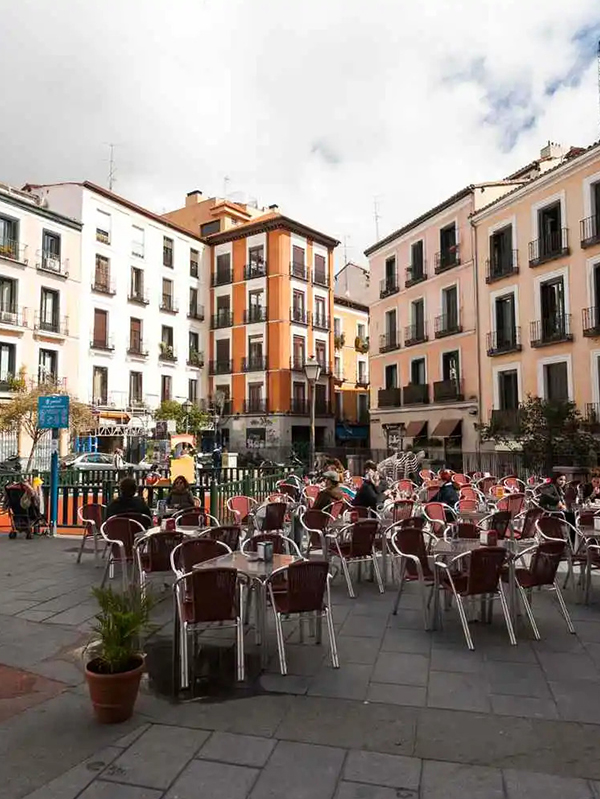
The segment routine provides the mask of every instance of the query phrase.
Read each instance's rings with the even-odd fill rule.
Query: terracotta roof
[[[216,244],[228,242],[261,232],[282,228],[317,242],[329,248],[333,248],[338,245],[339,241],[277,212],[272,211],[244,223],[233,226],[225,230],[205,237],[204,241],[210,244]]]
[[[345,297],[334,296],[334,306],[337,304],[346,307],[363,312],[369,314],[369,308],[368,306],[349,299]]]

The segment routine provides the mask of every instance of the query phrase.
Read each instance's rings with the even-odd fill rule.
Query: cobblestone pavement
[[[511,647],[498,611],[492,625],[472,624],[476,652],[467,651],[454,608],[445,614],[443,631],[424,632],[416,590],[407,590],[397,616],[392,616],[393,589],[380,596],[370,581],[357,584],[357,599],[350,600],[339,580],[334,586],[334,616],[342,668],[332,670],[326,644],[300,643],[297,627],[291,626],[288,637],[289,676],[280,677],[275,656],[266,673],[243,690],[204,700],[174,703],[144,684],[132,719],[122,726],[100,726],[94,721],[82,673],[82,653],[96,608],[89,589],[101,576],[90,555],[76,565],[76,542],[65,540],[0,540],[0,797],[8,799],[189,799],[220,796],[224,799],[395,799],[399,797],[499,799],[600,799],[600,605],[579,606],[571,592],[564,593],[578,634],[570,636],[550,594],[535,596],[534,609],[543,640],[535,643],[523,619],[519,620],[517,647]],[[157,612],[156,644],[168,649],[171,607],[167,593]],[[210,640],[225,646],[224,633]],[[248,658],[254,657],[249,634]]]

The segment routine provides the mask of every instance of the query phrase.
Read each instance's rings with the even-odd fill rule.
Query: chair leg
[[[180,628],[180,646],[181,686],[183,689],[187,689],[190,683],[189,676],[189,648],[187,624],[183,621]]]
[[[322,613],[317,612],[315,621],[316,625],[315,636],[315,643],[319,645],[322,643]]]
[[[76,562],[78,565],[81,561],[81,559],[86,541],[89,536],[87,525],[85,528],[84,534],[82,538],[81,545],[79,549],[77,557]]]
[[[558,581],[556,579],[554,585],[557,598],[563,615],[567,624],[568,629],[571,634],[575,634],[575,629],[572,623],[571,618],[563,598],[562,593],[558,585]]]
[[[341,565],[344,576],[346,580],[348,591],[350,598],[355,598],[355,594],[352,583],[349,571],[348,563],[346,561],[342,556],[341,561]]]
[[[461,597],[457,594],[455,594],[459,615],[463,629],[464,634],[468,648],[473,651],[475,649],[468,625],[468,621],[464,606]]]
[[[376,577],[380,593],[383,594],[385,591],[379,566],[376,555],[373,551],[372,557],[371,555],[371,560]]]
[[[420,585],[422,605],[423,618],[424,624],[424,629],[428,631],[431,627],[430,619],[429,608],[431,597],[427,598],[427,588],[425,582],[420,580]]]
[[[107,561],[103,576],[101,583],[101,587],[102,589],[105,585],[106,581],[110,574],[112,563],[111,564],[112,559],[110,557]]]
[[[276,610],[274,614],[275,618],[276,635],[280,668],[281,675],[287,675],[287,665],[286,661],[284,639],[281,621],[281,616]]]
[[[540,641],[541,637],[532,610],[527,594],[523,587],[517,583],[517,590],[520,597],[533,632],[535,639]]]
[[[505,619],[510,641],[511,645],[517,645],[517,642],[507,602],[502,583],[500,582],[498,587],[501,604]]]
[[[404,558],[400,558],[399,575],[399,584],[397,593],[393,608],[393,614],[397,615],[399,605],[401,597],[403,590],[406,565]]]
[[[94,523],[93,528],[93,532],[94,554],[94,561],[96,564],[98,557],[98,531],[95,523]]]
[[[243,611],[244,599],[244,594],[243,587],[240,586],[239,595],[239,613],[236,622],[236,636],[237,676],[237,680],[241,682],[245,679],[244,637],[244,615]]]
[[[339,661],[333,620],[330,608],[328,606],[325,611],[326,621],[328,630],[332,663],[333,668],[339,668]]]

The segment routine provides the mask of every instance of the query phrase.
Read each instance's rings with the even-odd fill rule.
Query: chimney
[[[186,207],[194,205],[202,201],[202,192],[199,190],[194,190],[187,193],[186,198],[186,204],[185,202]]]
[[[563,157],[565,154],[565,148],[558,143],[548,141],[547,145],[541,149],[540,154],[540,159],[557,159]]]
[[[279,206],[276,204],[271,204],[273,205],[269,205],[268,208],[271,212],[276,213],[280,212],[279,211]]]

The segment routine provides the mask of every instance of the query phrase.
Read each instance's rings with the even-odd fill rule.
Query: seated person
[[[600,471],[594,470],[591,475],[591,482],[580,485],[579,490],[582,499],[586,502],[596,502],[600,501]]]
[[[441,502],[453,508],[459,500],[459,494],[452,482],[452,476],[450,472],[446,470],[442,470],[439,475],[440,478],[443,482],[438,491],[430,501],[433,502]]]
[[[356,507],[364,507],[376,510],[378,506],[383,501],[383,494],[380,487],[380,480],[376,464],[372,461],[365,462],[365,473],[362,484],[358,490],[351,504]]]
[[[173,482],[171,490],[166,498],[168,508],[182,509],[181,510],[194,507],[196,503],[188,482],[184,476],[180,475]]]
[[[339,486],[340,481],[339,474],[334,471],[326,471],[323,475],[325,482],[325,487],[319,493],[312,507],[316,510],[326,510],[328,506],[337,501],[345,500],[346,496]]]
[[[118,498],[111,501],[107,507],[106,516],[108,518],[117,515],[131,513],[142,514],[149,517],[147,522],[143,522],[146,529],[152,526],[152,513],[149,507],[143,498],[137,495],[137,485],[134,477],[125,477],[120,481]]]

